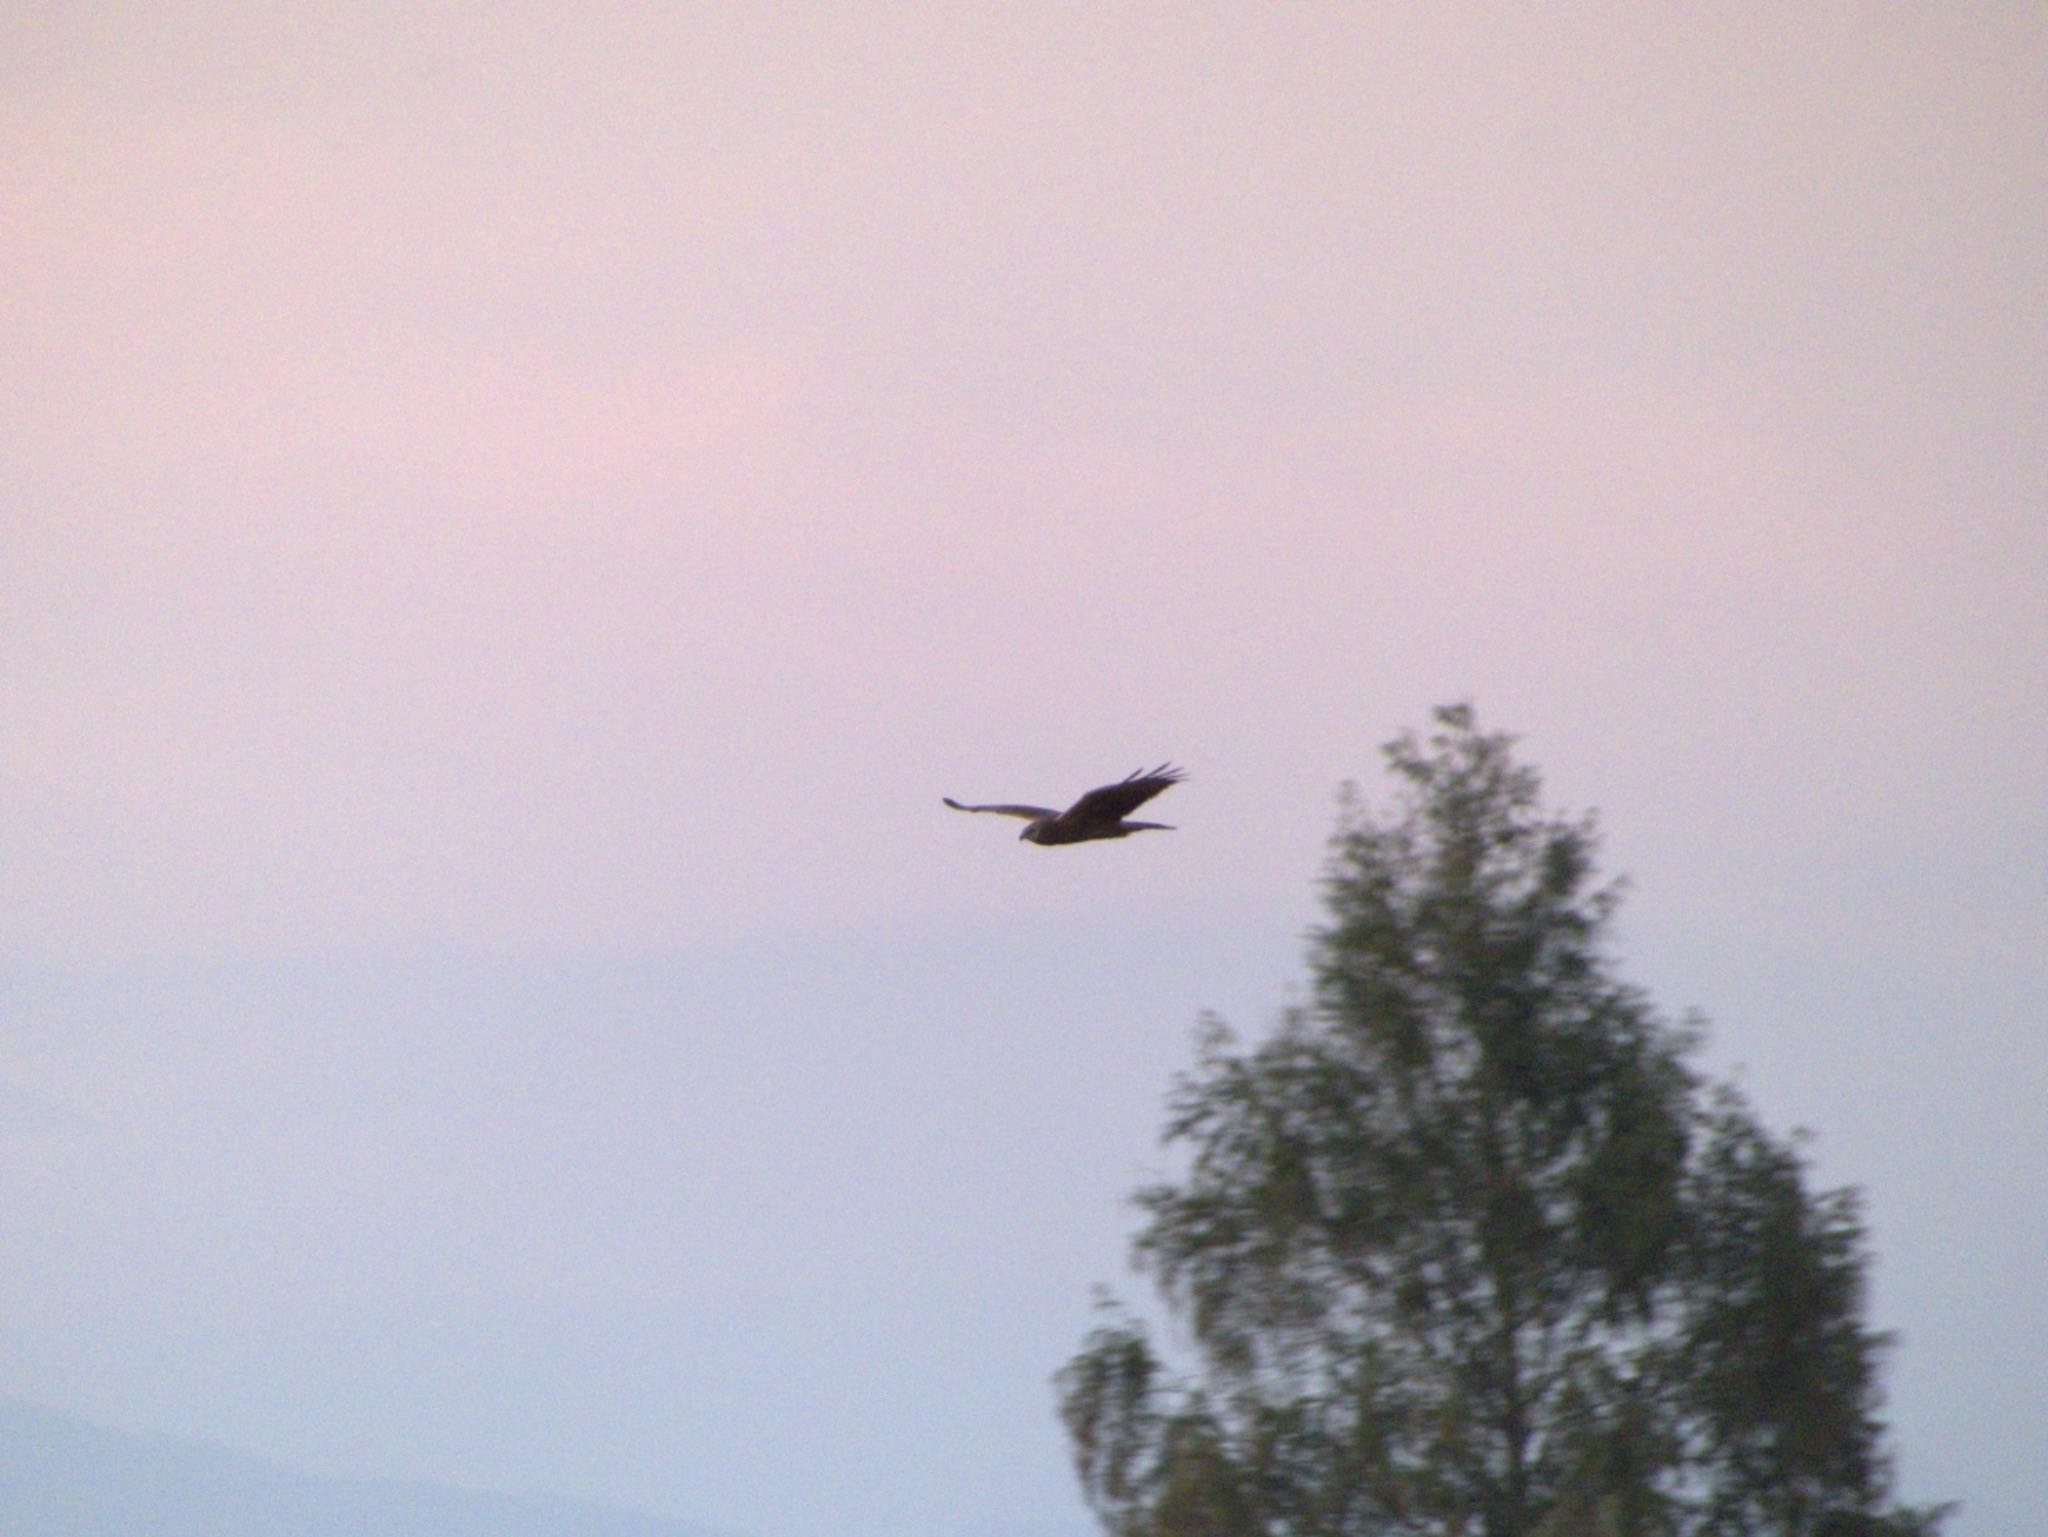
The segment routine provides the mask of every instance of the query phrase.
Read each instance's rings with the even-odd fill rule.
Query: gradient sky
[[[1865,1189],[1906,1494],[1966,1501],[1951,1537],[2048,1529],[2048,11],[2038,6],[1202,5],[28,4],[0,10],[0,1392],[113,1424],[215,1439],[316,1470],[558,1490],[784,1537],[1061,1537],[1084,1530],[1046,1380],[1087,1329],[1093,1282],[1141,1295],[1122,1258],[1168,1090],[1202,1009],[1256,1031],[1291,997],[1339,782],[1377,783],[1380,743],[1460,697],[1521,740],[1559,806],[1601,811],[1628,975],[1713,1024],[1706,1065],[1741,1078],[1773,1125],[1811,1127],[1820,1178]],[[937,798],[1054,800],[1168,756],[1190,767],[1162,839],[1044,851]]]

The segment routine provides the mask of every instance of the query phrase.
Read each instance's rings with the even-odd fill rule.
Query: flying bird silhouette
[[[967,805],[943,796],[944,804],[956,810],[1026,818],[1028,824],[1019,835],[1022,840],[1048,846],[1124,837],[1139,830],[1174,830],[1164,823],[1125,820],[1128,813],[1185,778],[1184,772],[1167,763],[1150,770],[1138,770],[1120,782],[1090,790],[1064,811],[1038,806],[1007,804]]]

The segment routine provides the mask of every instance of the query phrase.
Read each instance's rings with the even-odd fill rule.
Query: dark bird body
[[[1186,777],[1182,771],[1166,763],[1153,770],[1139,770],[1117,783],[1089,791],[1064,811],[1038,806],[1006,804],[967,805],[943,796],[944,804],[959,811],[996,814],[1025,818],[1028,824],[1019,835],[1022,840],[1048,846],[1124,837],[1141,830],[1173,830],[1168,824],[1125,820],[1130,812]]]

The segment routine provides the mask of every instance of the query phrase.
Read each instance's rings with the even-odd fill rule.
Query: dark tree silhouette
[[[1617,892],[1595,884],[1595,825],[1542,810],[1537,776],[1464,707],[1448,707],[1425,742],[1406,735],[1387,749],[1400,797],[1392,815],[1374,816],[1349,793],[1324,884],[1329,920],[1311,939],[1312,999],[1253,1047],[1206,1023],[1196,1067],[1177,1084],[1166,1139],[1187,1154],[1182,1178],[1141,1191],[1136,1256],[1187,1329],[1193,1369],[1175,1375],[1140,1324],[1114,1306],[1060,1377],[1062,1411],[1088,1500],[1116,1537],[1330,1537],[1373,1534],[1490,1537],[1852,1537],[1933,1533],[1941,1513],[1893,1504],[1877,1415],[1879,1337],[1864,1324],[1866,1246],[1853,1192],[1812,1193],[1797,1147],[1766,1133],[1733,1090],[1706,1085],[1687,1063],[1692,1038],[1616,975],[1603,943]]]

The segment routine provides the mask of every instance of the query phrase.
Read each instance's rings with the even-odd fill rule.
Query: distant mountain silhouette
[[[0,1532],[7,1537],[329,1537],[732,1537],[708,1527],[542,1496],[500,1495],[426,1483],[318,1478],[212,1446],[107,1429],[27,1405],[0,1401]]]

